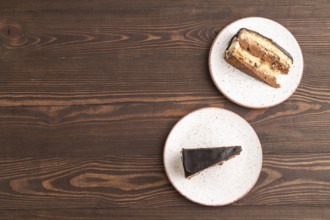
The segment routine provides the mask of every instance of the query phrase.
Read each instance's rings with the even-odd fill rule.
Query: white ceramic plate
[[[225,27],[218,35],[214,41],[209,54],[209,67],[212,78],[218,89],[230,100],[237,104],[251,108],[264,108],[274,106],[286,100],[292,95],[299,85],[303,72],[303,56],[299,45],[293,35],[284,27],[278,23],[268,19],[256,17],[251,17],[238,20]],[[247,28],[258,32],[267,37],[271,38],[292,55],[293,59],[293,65],[288,75],[281,75],[279,81],[282,87],[277,89],[269,86],[238,70],[227,63],[224,58],[224,53],[231,39],[241,28]]]
[[[262,149],[257,135],[249,123],[239,116],[227,110],[216,108],[205,108],[194,111],[183,118],[173,127],[170,133],[165,144],[164,153],[164,163],[166,172],[169,179],[177,191],[179,191],[183,196],[192,201],[200,204],[212,206],[219,206],[229,204],[241,198],[249,192],[256,183],[261,171],[262,163]],[[197,148],[227,146],[233,146],[238,145],[242,146],[242,152],[237,156],[223,163],[223,164],[208,168],[190,179],[185,178],[181,155],[182,148]]]

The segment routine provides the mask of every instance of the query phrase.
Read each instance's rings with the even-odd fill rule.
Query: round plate
[[[230,100],[237,104],[251,108],[264,108],[274,106],[288,99],[294,92],[297,88],[301,80],[303,72],[303,56],[299,45],[293,35],[288,30],[278,23],[268,19],[256,17],[251,17],[238,20],[225,27],[218,35],[214,41],[209,54],[209,67],[212,78],[218,89]],[[291,54],[293,58],[293,64],[288,75],[281,74],[278,81],[280,82],[281,88],[274,88],[244,73],[227,63],[224,58],[225,51],[231,39],[241,28],[247,28],[258,32],[263,35],[272,39]]]
[[[166,141],[164,151],[164,163],[166,172],[169,179],[177,191],[190,200],[200,204],[212,206],[220,206],[229,204],[241,198],[249,192],[255,184],[261,171],[262,163],[262,149],[257,135],[249,123],[239,116],[227,110],[216,108],[204,108],[195,111],[182,118],[172,129]],[[225,162],[221,165],[211,167],[203,171],[189,179],[185,178],[181,154],[182,148],[198,148],[209,147],[234,146],[237,145],[242,146],[242,152],[235,157]]]

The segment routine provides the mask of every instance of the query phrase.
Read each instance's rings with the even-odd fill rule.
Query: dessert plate
[[[222,93],[226,97],[233,102],[239,105],[250,108],[264,108],[277,105],[289,98],[297,88],[301,80],[303,72],[303,56],[299,45],[295,38],[285,27],[274,21],[264,18],[254,17],[240,19],[234,22],[225,27],[217,36],[212,45],[209,55],[209,67],[212,78],[216,86]],[[224,57],[224,53],[231,39],[241,28],[247,28],[258,32],[263,35],[272,39],[291,54],[293,58],[293,64],[288,75],[281,74],[279,81],[281,85],[281,88],[274,88],[244,73],[227,63]]]
[[[182,118],[172,129],[166,141],[163,154],[166,173],[170,181],[176,190],[189,200],[203,205],[216,206],[220,206],[229,204],[238,200],[248,193],[256,183],[261,171],[262,163],[262,149],[257,135],[249,123],[239,116],[225,109],[208,107],[200,109],[193,112]],[[183,165],[181,155],[182,148],[196,148],[211,147],[234,146],[237,145],[242,146],[242,152],[238,155],[220,165],[213,166],[203,171],[189,179],[185,178]]]

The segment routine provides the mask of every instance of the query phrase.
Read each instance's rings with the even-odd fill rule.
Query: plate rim
[[[164,146],[163,153],[163,160],[164,168],[166,175],[167,178],[176,191],[182,196],[188,200],[194,203],[205,206],[216,207],[229,205],[235,202],[236,202],[244,197],[253,189],[260,177],[262,171],[263,163],[263,152],[261,143],[259,137],[254,129],[248,121],[246,120],[241,116],[237,114],[236,113],[226,109],[218,107],[203,107],[194,110],[185,115],[179,119],[171,129],[168,135],[167,136]],[[243,120],[251,127],[253,131],[256,135],[260,146],[261,154],[261,162],[259,170],[259,173],[255,181],[251,186],[246,192],[236,199],[228,203],[210,204],[204,203],[197,201],[194,200],[185,195],[174,185],[172,181],[169,177],[169,173],[166,167],[165,162],[165,152],[168,141],[168,140],[174,129],[174,128],[178,126],[181,121],[189,116],[194,113],[200,111],[206,110],[207,109],[215,109],[229,112],[237,116]]]
[[[209,71],[213,82],[222,95],[224,95],[227,99],[236,104],[242,106],[246,108],[257,109],[264,109],[276,106],[284,102],[290,98],[298,88],[301,82],[304,70],[304,63],[303,54],[300,46],[298,42],[294,36],[286,27],[274,20],[263,17],[253,16],[249,16],[251,17],[247,17],[241,18],[231,22],[224,27],[222,29],[217,35],[213,41],[211,47],[209,51],[208,62]],[[220,86],[215,79],[215,77],[211,67],[211,55],[216,42],[224,30],[231,25],[242,20],[249,19],[260,19],[264,20],[271,21],[281,26],[287,30],[289,34],[290,35],[291,35],[297,44],[298,46],[299,51],[298,51],[300,56],[302,60],[302,69],[299,80],[296,87],[288,97],[279,102],[274,103],[270,105],[261,106],[257,106],[249,105],[239,102],[235,100],[225,93],[223,91]]]

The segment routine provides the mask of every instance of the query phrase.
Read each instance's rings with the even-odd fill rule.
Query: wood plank
[[[116,57],[135,57],[141,54],[147,55],[153,53],[161,52],[167,54],[189,54],[193,57],[194,52],[196,53],[208,50],[210,45],[217,34],[224,26],[237,19],[229,20],[216,19],[212,21],[200,19],[187,22],[178,21],[175,23],[165,23],[162,21],[157,21],[148,25],[140,25],[135,21],[128,22],[124,19],[119,20],[118,24],[108,23],[103,25],[98,22],[93,21],[89,21],[90,25],[85,23],[71,27],[77,22],[72,22],[70,30],[62,25],[64,18],[57,19],[49,21],[53,23],[50,28],[48,24],[41,24],[34,27],[26,26],[27,18],[22,21],[18,21],[11,19],[0,20],[0,30],[2,42],[1,58],[7,61],[20,57],[24,60],[66,59],[89,58],[96,55],[106,55]],[[305,20],[303,29],[301,20],[295,19],[288,19],[284,20],[277,20],[294,33],[306,53],[323,54],[329,55],[328,29],[330,22],[321,22],[316,19]],[[318,53],[314,52],[316,48]]]
[[[176,192],[169,182],[164,171],[161,156],[112,156],[108,157],[36,158],[7,159],[3,157],[0,161],[0,209],[16,209],[93,208],[124,207],[140,207],[144,208],[159,207],[172,207],[176,206],[189,207],[194,205]],[[257,184],[248,195],[234,204],[241,206],[277,205],[329,205],[330,197],[330,178],[328,174],[330,170],[330,154],[285,154],[265,155],[262,172]]]
[[[213,40],[219,31],[231,21],[225,20],[182,22],[171,23],[157,22],[155,24],[139,26],[137,22],[128,22],[123,18],[120,24],[109,23],[100,26],[99,22],[92,21],[91,27],[86,27],[84,23],[77,25],[73,21],[70,30],[66,30],[63,26],[63,20],[54,20],[52,25],[46,24],[36,25],[36,27],[25,27],[25,23],[12,20],[6,20],[0,21],[1,44],[2,48],[0,52],[2,63],[11,70],[17,72],[24,72],[23,77],[26,73],[46,71],[54,74],[47,74],[50,80],[54,78],[60,70],[65,71],[71,71],[61,75],[62,81],[73,75],[75,69],[81,70],[84,77],[88,77],[85,72],[95,71],[96,77],[105,76],[100,70],[114,71],[119,68],[125,68],[140,67],[142,59],[148,63],[157,58],[164,60],[186,59],[197,61],[197,64],[207,60],[207,54]],[[295,34],[302,48],[305,56],[311,56],[304,60],[314,66],[316,62],[324,62],[325,56],[329,56],[329,22],[321,22],[316,19],[305,20],[304,23],[297,19],[279,20]],[[128,65],[116,64],[122,60]],[[15,65],[7,65],[18,60]],[[179,65],[183,61],[173,63]],[[164,64],[162,68],[170,68]],[[148,65],[154,68],[159,66]],[[323,68],[319,65],[316,69]],[[61,28],[59,30],[53,27]],[[141,68],[145,70],[149,68]],[[81,62],[83,60],[87,63]]]
[[[237,113],[246,119],[254,127],[261,141],[264,153],[275,152],[289,152],[304,153],[329,152],[330,115],[329,90],[301,86],[302,93],[298,92],[288,101],[278,106],[269,109],[259,110],[252,110],[240,107],[217,97],[201,93],[195,96],[184,94],[182,96],[154,95],[137,96],[133,95],[114,95],[108,99],[111,104],[95,105],[39,106],[0,107],[0,154],[10,157],[49,156],[92,156],[115,155],[161,155],[167,135],[174,124],[182,117],[193,110],[203,107],[212,106],[225,108]]]
[[[107,104],[117,102],[138,102],[141,98],[141,102],[176,101],[191,99],[196,99],[210,101],[218,100],[229,102],[216,88],[207,69],[207,57],[205,53],[205,56],[200,55],[196,58],[183,57],[175,57],[169,58],[162,55],[155,55],[147,61],[143,61],[142,57],[134,60],[135,64],[130,66],[124,64],[130,59],[115,59],[110,62],[105,61],[99,62],[87,61],[83,65],[84,60],[59,62],[50,60],[44,63],[46,70],[42,68],[37,68],[39,61],[20,61],[22,66],[18,65],[9,65],[15,61],[4,62],[0,77],[1,81],[0,88],[0,106],[23,106],[48,105]],[[304,58],[311,61],[306,64],[305,70],[301,85],[293,96],[289,100],[329,102],[328,73],[326,67],[329,56],[319,57],[308,55]],[[157,63],[158,59],[162,60],[161,69]],[[175,61],[180,58],[180,63]]]
[[[104,219],[120,219],[124,220],[133,219],[139,219],[152,220],[156,219],[163,220],[171,219],[176,220],[194,220],[207,219],[212,220],[225,219],[248,220],[271,220],[275,219],[282,220],[294,220],[298,219],[303,220],[322,220],[330,218],[330,209],[326,207],[286,206],[230,206],[213,208],[200,206],[191,206],[193,207],[178,208],[174,207],[168,208],[144,209],[146,208],[138,209],[115,208],[107,209],[70,209],[58,210],[54,209],[38,210],[0,210],[1,219],[33,220],[38,219],[38,220],[45,219],[49,220],[58,219],[82,219],[87,220]]]

